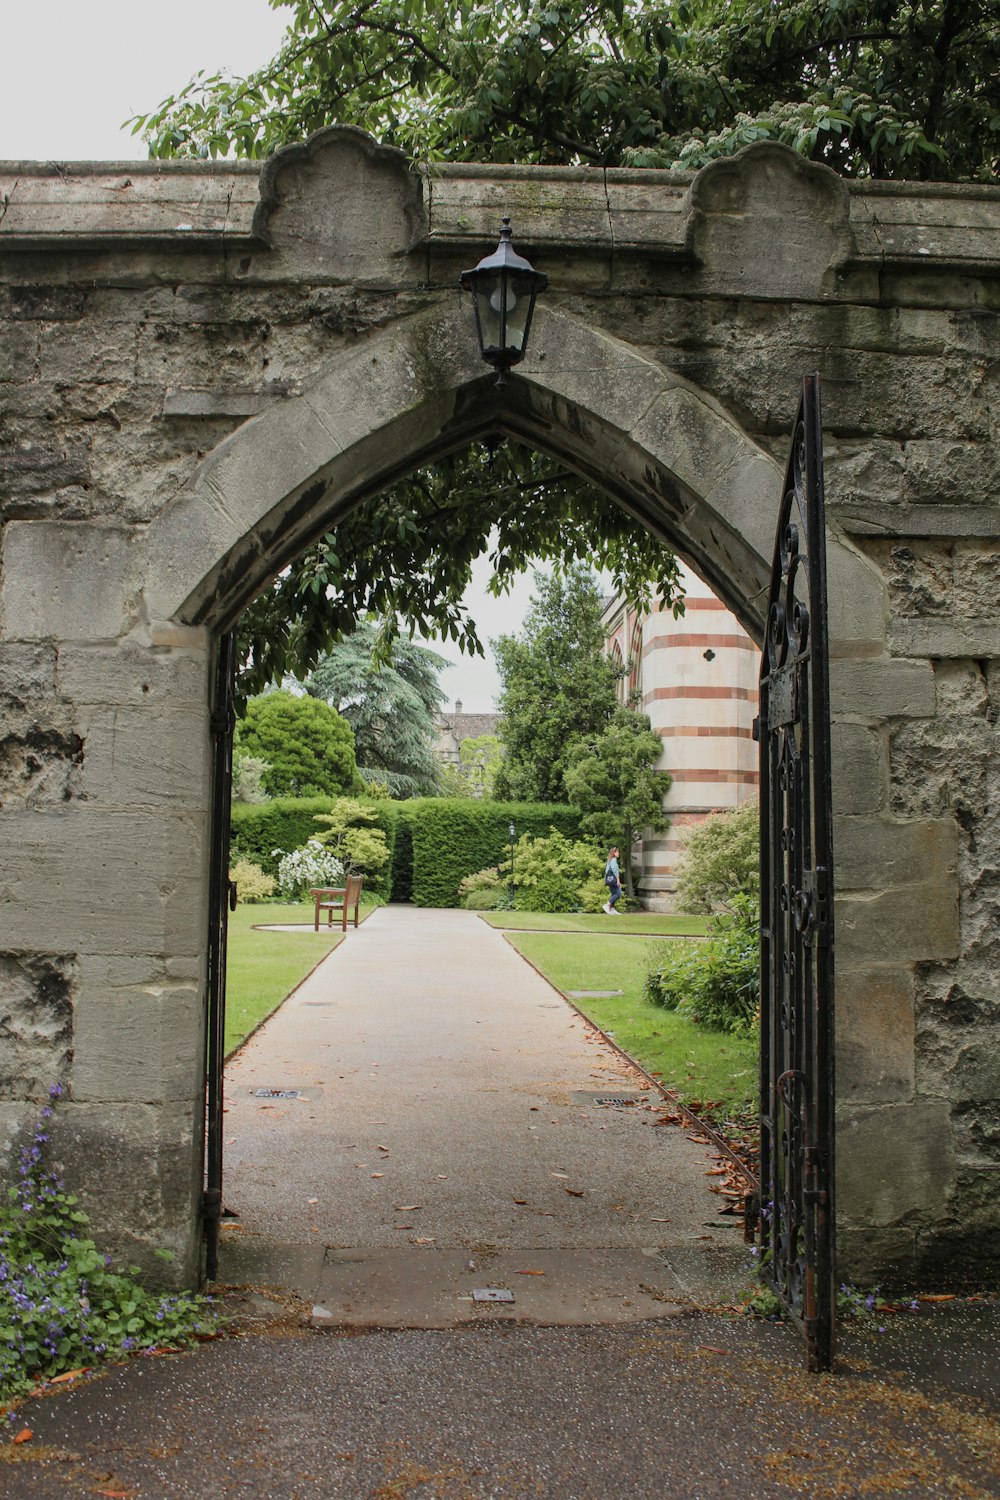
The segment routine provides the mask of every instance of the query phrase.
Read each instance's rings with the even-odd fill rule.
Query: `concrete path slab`
[[[675,1127],[660,1127],[661,1103],[634,1072],[495,931],[471,913],[391,907],[377,911],[340,945],[227,1068],[225,1201],[240,1217],[223,1230],[222,1281],[283,1280],[312,1301],[342,1309],[345,1322],[378,1326],[453,1326],[423,1321],[428,1307],[447,1305],[450,1271],[431,1288],[411,1274],[392,1284],[386,1266],[448,1264],[441,1252],[461,1252],[453,1262],[511,1252],[631,1251],[668,1268],[672,1255],[704,1301],[746,1256],[710,1188],[708,1152]],[[526,1316],[565,1321],[574,1283],[581,1312],[622,1305],[636,1293],[635,1257],[565,1257],[549,1314],[541,1290],[520,1304]],[[342,1277],[347,1263],[381,1268],[364,1297]],[[321,1284],[307,1246],[330,1250]],[[634,1098],[634,1108],[610,1108],[595,1099]],[[340,1251],[363,1252],[361,1261],[337,1261]],[[374,1256],[377,1251],[403,1252],[397,1261]]]

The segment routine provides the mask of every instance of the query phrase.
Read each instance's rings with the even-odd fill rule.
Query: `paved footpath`
[[[1000,1497],[1000,1310],[993,1300],[936,1304],[886,1321],[884,1333],[847,1331],[836,1377],[806,1377],[792,1330],[707,1309],[745,1258],[710,1189],[708,1153],[642,1103],[642,1082],[487,925],[469,914],[383,909],[353,932],[230,1067],[226,1199],[240,1214],[224,1235],[222,1268],[240,1332],[182,1355],[139,1360],[25,1404],[9,1429],[33,1431],[25,1444],[0,1443],[0,1494],[22,1500],[91,1495],[137,1500],[224,1496],[245,1500],[602,1500],[606,1497],[878,1497]],[[515,1303],[477,1304],[474,1290],[514,1291]],[[299,1098],[265,1097],[258,1089],[301,1094]],[[635,1099],[619,1108],[594,1099]]]
[[[227,1073],[225,1202],[240,1215],[224,1231],[220,1275],[223,1281],[286,1281],[325,1310],[317,1318],[339,1325],[442,1327],[497,1317],[553,1322],[630,1321],[715,1295],[720,1274],[745,1268],[748,1256],[712,1189],[708,1151],[677,1128],[661,1127],[662,1103],[633,1071],[492,928],[472,913],[397,907],[379,909],[345,941],[234,1060]],[[515,1304],[484,1309],[470,1299],[485,1286],[514,1292]]]

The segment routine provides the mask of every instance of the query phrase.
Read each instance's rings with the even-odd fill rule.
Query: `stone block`
[[[93,979],[94,963],[85,959],[80,963],[80,981],[74,1011],[73,1099],[79,1102],[128,1101],[156,1103],[167,1100],[189,1102],[198,1095],[203,1074],[203,998],[200,986],[148,982],[110,984]]]
[[[0,737],[0,808],[58,806],[80,796],[84,755],[84,744],[65,706],[36,704],[32,707],[9,708],[4,715]]]
[[[712,162],[696,175],[690,193],[694,252],[702,265],[702,279],[712,286],[725,286],[729,295],[759,295],[786,300],[814,299],[832,291],[832,273],[846,258],[850,250],[849,199],[846,183],[827,168],[815,165],[778,143],[759,143],[735,155]]]
[[[84,289],[76,286],[33,284],[11,287],[11,316],[16,319],[38,321],[49,323],[61,321],[78,321],[83,317],[86,306],[86,293]]]
[[[76,433],[62,437],[49,431],[42,437],[26,436],[15,441],[6,442],[0,450],[0,492],[9,497],[6,508],[10,509],[10,500],[24,501],[36,496],[43,497],[51,492],[89,483],[91,478],[89,437]]]
[[[146,646],[132,638],[112,648],[67,645],[60,648],[58,655],[58,687],[63,696],[80,705],[118,705],[136,707],[158,704],[180,712],[201,710],[208,702],[208,679],[210,643],[206,632],[186,631],[182,642],[175,648],[165,646]],[[3,655],[0,649],[0,693],[3,689]]]
[[[0,836],[6,853],[0,871],[0,948],[44,952],[162,953],[197,954],[204,950],[208,820],[206,811],[183,816],[162,808],[150,813],[106,811],[78,801],[57,812],[18,811],[0,814]]]
[[[135,539],[130,531],[71,522],[29,521],[9,523],[4,532],[0,589],[0,619],[6,637],[21,640],[95,641],[119,638],[135,623],[131,596],[136,553]]]
[[[833,837],[837,865],[838,889],[883,891],[918,884],[922,887],[937,884],[944,890],[952,888],[956,881],[958,858],[958,826],[953,818],[892,821],[883,818],[835,816]]]
[[[893,620],[889,626],[887,641],[890,650],[897,656],[945,658],[968,658],[979,659],[1000,657],[1000,622],[994,617],[966,618],[951,615],[946,618],[929,618]]]
[[[0,332],[0,382],[23,383],[34,381],[38,374],[39,335],[36,329],[30,325],[16,324],[5,324]]]
[[[879,963],[889,954],[897,962],[909,964],[928,961],[946,961],[956,957],[960,950],[960,938],[957,882],[948,887],[936,880],[925,884],[915,883],[903,888],[866,894],[841,893],[836,896],[835,911],[837,963],[849,968],[860,968]]]
[[[837,1253],[837,1273],[840,1280],[861,1287],[879,1286],[887,1295],[895,1289],[912,1293],[915,1286],[920,1284],[920,1268],[917,1232],[907,1225],[896,1225],[889,1228],[874,1228],[869,1225],[859,1228],[847,1228],[840,1218],[836,1231]],[[938,1285],[937,1280],[923,1284]]]
[[[834,815],[852,816],[875,813],[885,806],[887,798],[888,770],[886,753],[879,733],[863,725],[838,721],[831,724],[831,762]]]
[[[56,649],[49,645],[22,645],[11,643],[0,645],[0,698],[9,706],[25,707],[31,704],[37,710],[40,700],[52,697],[55,692]]]
[[[51,1159],[57,1163],[69,1190],[75,1192],[90,1218],[93,1238],[124,1264],[137,1264],[148,1273],[151,1286],[193,1285],[195,1238],[200,1181],[201,1098],[188,1100],[157,1104],[60,1101],[51,1122]],[[164,1262],[156,1251],[165,1249],[173,1259]]]
[[[519,368],[519,374],[545,391],[554,391],[617,433],[633,433],[659,397],[679,383],[669,370],[578,321],[539,306],[533,321],[529,356]],[[643,436],[639,432],[635,439],[642,444]]]
[[[927,1099],[879,1106],[851,1105],[838,1111],[836,1185],[838,1216],[846,1228],[861,1226],[877,1230],[888,1226],[929,1224],[944,1214],[956,1172],[949,1107],[944,1100]]]
[[[830,666],[830,686],[831,714],[835,719],[860,720],[879,722],[895,718],[916,718],[933,716],[936,706],[934,675],[930,662],[908,660],[892,657],[881,657],[872,659],[832,659]]]
[[[266,163],[260,175],[260,200],[254,218],[254,232],[269,243],[270,255],[257,258],[256,273],[271,279],[401,285],[421,279],[424,258],[412,254],[428,234],[421,179],[402,152],[378,145],[371,136],[350,126],[335,126],[315,133],[308,141],[279,149]],[[330,203],[336,203],[336,214],[329,213]]]
[[[889,964],[853,970],[838,962],[836,971],[836,1061],[838,1098],[843,1102],[878,1103],[912,1099],[914,1092],[915,1064],[914,1049],[914,986],[911,970]]]
[[[74,996],[77,980],[73,955],[65,952],[45,955],[11,951],[0,954],[0,1098],[21,1100],[44,1099],[51,1084],[67,1081],[74,1047]]]
[[[827,547],[828,638],[831,656],[883,656],[888,610],[885,584],[877,568],[865,557],[828,533]]]
[[[127,385],[136,379],[136,334],[127,324],[87,322],[55,323],[43,327],[39,343],[39,371],[41,378],[47,381],[74,384],[117,382]]]
[[[100,803],[104,808],[161,805],[177,809],[200,809],[209,802],[210,744],[207,709],[185,713],[181,707],[152,704],[145,708],[86,709],[80,713],[79,724],[87,744],[81,786],[83,796]]]

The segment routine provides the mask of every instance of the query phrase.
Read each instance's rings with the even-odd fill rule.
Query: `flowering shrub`
[[[185,1345],[217,1330],[219,1318],[210,1298],[186,1292],[168,1295],[149,1291],[136,1280],[137,1270],[117,1271],[86,1234],[88,1219],[56,1174],[44,1168],[43,1159],[53,1102],[62,1091],[58,1083],[50,1089],[50,1103],[44,1108],[29,1144],[22,1148],[17,1182],[9,1186],[0,1207],[0,1401],[10,1400],[63,1371],[119,1359],[132,1352]]]
[[[275,855],[281,854],[278,864],[278,882],[282,895],[291,900],[301,899],[313,887],[342,885],[344,880],[344,866],[340,859],[324,847],[318,839],[309,839],[304,847],[285,853],[278,850],[273,851]]]

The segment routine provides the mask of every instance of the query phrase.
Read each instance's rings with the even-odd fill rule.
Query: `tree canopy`
[[[599,734],[610,722],[616,706],[616,685],[620,672],[603,652],[602,601],[596,578],[588,568],[578,565],[550,574],[535,573],[536,594],[519,637],[503,636],[492,643],[501,682],[498,706],[501,715],[500,737],[505,753],[495,780],[495,794],[502,799],[560,802],[569,800],[563,778],[573,745],[583,737]]]
[[[661,830],[668,826],[663,811],[663,798],[672,783],[669,774],[653,769],[663,752],[663,741],[651,728],[649,717],[630,708],[618,707],[603,731],[578,741],[569,748],[564,780],[567,795],[584,813],[580,826],[600,838],[605,847],[619,844],[627,894],[633,895],[632,846],[646,828]]]
[[[295,795],[306,796],[328,794],[336,796],[356,790],[357,782],[353,735],[349,724],[328,703],[280,690],[249,700],[239,727],[239,747],[249,755],[262,758],[268,763],[262,779],[269,796]]]
[[[393,797],[434,794],[439,788],[440,766],[435,754],[436,736],[435,717],[445,699],[437,678],[445,662],[437,653],[406,639],[395,642],[391,666],[375,660],[376,626],[366,621],[359,628],[336,643],[318,662],[305,684],[307,692],[336,708],[353,730],[359,775],[367,782],[384,784]]]
[[[1000,12],[991,0],[665,0],[384,0],[270,0],[292,11],[284,43],[273,60],[246,79],[201,75],[132,125],[146,136],[152,156],[226,155],[262,156],[331,122],[355,124],[420,160],[583,164],[693,169],[760,139],[779,140],[849,176],[990,180],[1000,168]]]

